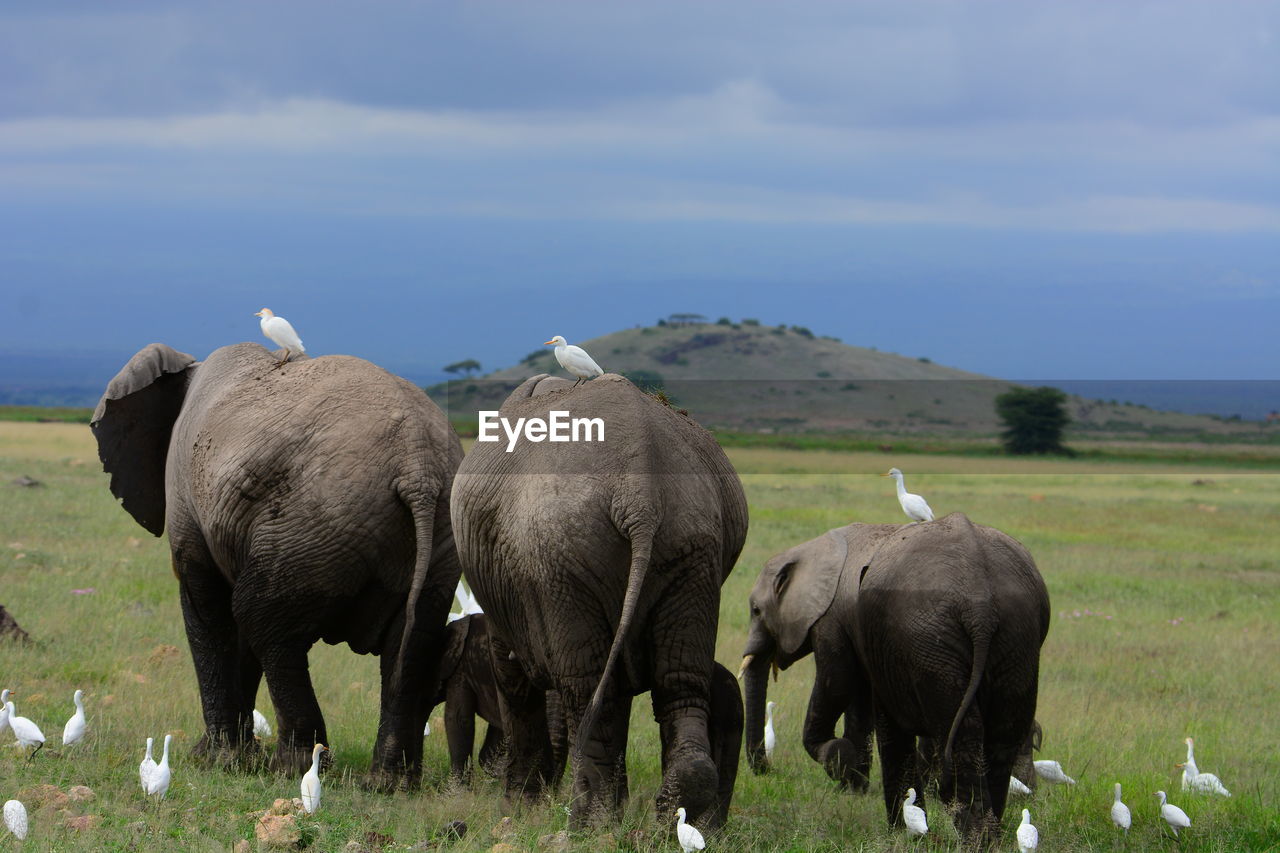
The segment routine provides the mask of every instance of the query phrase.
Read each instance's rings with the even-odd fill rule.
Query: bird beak
[[[263,316],[261,311],[257,312],[255,312],[254,316],[259,316],[259,317]]]
[[[555,343],[555,341],[553,340],[549,340],[544,342],[544,345],[549,345]]]
[[[754,658],[753,653],[748,655],[744,656],[737,677],[737,679],[741,681]]]

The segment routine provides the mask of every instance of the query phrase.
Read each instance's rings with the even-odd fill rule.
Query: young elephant
[[[939,792],[966,840],[983,845],[998,836],[1012,764],[1033,723],[1037,693],[1039,650],[1049,626],[1049,595],[1030,555],[1019,543],[994,528],[975,525],[959,513],[921,525],[848,525],[770,558],[750,595],[752,622],[744,657],[748,755],[753,767],[762,767],[761,730],[770,666],[786,667],[813,652],[817,673],[804,728],[804,746],[835,780],[866,790],[873,728],[881,761],[886,810],[891,824],[900,823],[903,797],[910,786],[923,793],[927,769],[917,765],[916,738],[922,738],[922,753],[940,755]],[[844,714],[844,736],[835,737],[835,722]]]
[[[661,730],[663,779],[657,807],[664,820],[684,806],[690,819],[711,827],[724,822],[732,792],[741,740],[741,697],[731,674],[713,660],[721,586],[736,562],[747,530],[747,504],[736,473],[711,435],[688,418],[635,388],[623,377],[607,374],[577,387],[542,374],[523,383],[504,403],[499,414],[513,424],[520,418],[549,420],[552,410],[602,420],[604,440],[569,442],[519,440],[509,453],[505,443],[476,443],[459,470],[453,494],[454,530],[465,572],[489,619],[507,730],[514,750],[507,777],[508,792],[535,796],[545,781],[547,753],[544,690],[556,689],[562,697],[573,755],[572,827],[580,827],[597,815],[617,813],[627,793],[625,754],[632,697],[648,689]],[[520,689],[521,680],[531,680],[535,689]]]
[[[159,343],[144,348],[112,379],[90,423],[114,494],[142,527],[159,537],[166,528],[203,707],[205,731],[195,751],[211,760],[245,760],[256,748],[252,732],[254,700],[264,672],[279,723],[273,768],[298,776],[312,760],[312,745],[329,741],[308,671],[308,650],[319,639],[381,656],[381,710],[369,781],[375,786],[413,785],[419,779],[428,686],[436,682],[444,623],[460,572],[449,523],[449,491],[463,451],[444,414],[420,389],[368,362],[347,356],[304,357],[282,365],[261,345],[246,343],[220,348],[202,362]]]
[[[445,706],[445,726],[450,758],[451,776],[460,781],[468,780],[475,737],[475,717],[479,717],[487,723],[486,734],[479,753],[479,764],[488,774],[498,775],[503,772],[508,756],[507,738],[503,729],[497,682],[494,673],[487,619],[484,614],[471,614],[449,623],[446,629],[445,650],[441,664],[441,687],[433,702],[433,707],[443,702]],[[556,785],[563,772],[567,757],[566,736],[558,697],[552,691],[547,700],[552,769],[549,784]]]

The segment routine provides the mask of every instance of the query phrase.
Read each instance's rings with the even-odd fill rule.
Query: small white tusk
[[[744,656],[737,678],[738,680],[742,680],[748,667],[749,667],[754,658],[754,654],[749,654]]]

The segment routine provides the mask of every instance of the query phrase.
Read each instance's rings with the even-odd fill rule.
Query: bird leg
[[[289,361],[290,356],[290,352],[288,348],[285,348],[284,352],[284,356],[281,360],[276,363],[276,367],[282,369],[283,365]]]
[[[40,751],[41,747],[42,749],[45,743],[40,742],[28,757],[27,762],[29,763],[34,757],[36,753]]]

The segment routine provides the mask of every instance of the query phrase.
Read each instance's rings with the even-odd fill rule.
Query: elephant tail
[[[404,665],[415,629],[417,605],[425,584],[433,551],[435,504],[431,498],[426,496],[402,494],[401,498],[409,509],[414,520],[416,547],[415,563],[410,589],[406,598],[404,627],[392,679],[393,690],[401,691]]]
[[[630,529],[631,555],[627,587],[618,624],[605,666],[578,729],[573,758],[575,763],[580,762],[582,747],[588,740],[601,711],[609,680],[635,614],[649,566],[654,534],[653,529],[646,524]]]
[[[962,618],[973,645],[973,651],[970,678],[951,726],[944,749],[943,758],[946,765],[950,765],[952,760],[953,745],[961,723],[974,701],[984,674],[991,642],[991,629],[984,624],[993,621],[989,616],[977,615],[977,618],[968,619]]]

